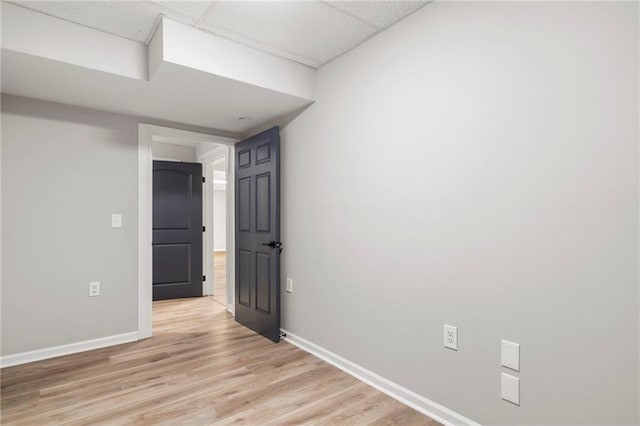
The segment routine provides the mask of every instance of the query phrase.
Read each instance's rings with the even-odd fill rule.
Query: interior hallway
[[[366,385],[336,368],[286,342],[275,344],[236,323],[225,308],[208,297],[153,302],[154,337],[146,340],[2,369],[2,423],[39,425],[64,423],[77,424],[175,424],[179,422],[187,424],[372,424],[437,425],[440,424]]]
[[[226,251],[215,251],[213,257],[214,255],[214,294],[213,298],[216,302],[220,303],[224,306],[228,305],[227,304],[226,297],[227,297],[226,280]]]

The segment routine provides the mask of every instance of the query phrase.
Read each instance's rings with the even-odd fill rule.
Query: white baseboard
[[[47,348],[0,357],[0,368],[8,367],[27,363],[81,352],[87,351],[134,341],[138,340],[138,331],[89,340],[58,346]]]
[[[281,331],[286,334],[284,340],[325,361],[404,404],[409,406],[443,424],[448,426],[459,425],[479,426],[477,423],[453,411],[383,377],[336,354],[294,334],[282,329]]]

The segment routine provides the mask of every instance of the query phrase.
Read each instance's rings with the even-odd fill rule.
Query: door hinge
[[[206,232],[206,228],[204,225],[202,228],[202,232]]]
[[[203,176],[202,178],[202,182],[205,183],[206,181],[206,177]]]
[[[202,277],[202,281],[205,282],[206,282],[206,275],[203,275]]]

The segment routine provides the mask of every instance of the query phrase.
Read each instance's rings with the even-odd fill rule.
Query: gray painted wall
[[[116,114],[25,98],[2,95],[2,161],[2,294],[1,306],[2,356],[137,331],[137,157],[138,123],[142,122],[213,134],[211,129]],[[101,297],[88,298],[89,281],[101,281]],[[111,213],[123,213],[123,229],[110,228]]]
[[[282,130],[284,277],[294,278],[294,294],[283,293],[283,328],[483,424],[621,424],[638,422],[638,309],[639,299],[638,230],[638,88],[638,3],[477,2],[435,2],[318,71],[317,102]],[[521,407],[500,400],[500,344],[501,338],[521,343]],[[459,352],[443,349],[443,322],[459,326]]]
[[[152,154],[154,159],[171,161],[192,162],[198,162],[198,159],[196,155],[196,146],[191,146],[179,145],[168,143],[153,141],[152,144]]]
[[[130,117],[11,96],[2,96],[2,354],[6,355],[129,332],[137,331],[137,184],[137,119]],[[102,296],[88,298],[89,281],[100,281]],[[123,213],[123,227],[117,230],[110,227],[112,213]]]

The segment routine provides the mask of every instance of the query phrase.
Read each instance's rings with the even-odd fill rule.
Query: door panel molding
[[[238,143],[235,154],[237,161],[235,185],[237,189],[236,206],[236,250],[238,257],[236,268],[237,278],[236,321],[275,342],[280,340],[280,244],[279,175],[279,128],[275,127]]]
[[[189,162],[171,162],[154,160],[153,168],[153,300],[159,300],[203,296],[203,201],[202,164]]]
[[[154,264],[154,268],[158,268],[158,263],[174,263],[173,261],[181,257],[186,257],[186,262],[190,264],[192,255],[191,250],[192,244],[182,243],[156,243],[153,247],[153,257],[156,261]],[[192,281],[192,273],[191,268],[185,268],[183,271],[176,267],[180,266],[175,264],[173,270],[176,276],[170,277],[175,279],[164,281],[158,281],[156,277],[155,286],[170,284],[187,283]],[[182,248],[187,250],[176,250]]]

